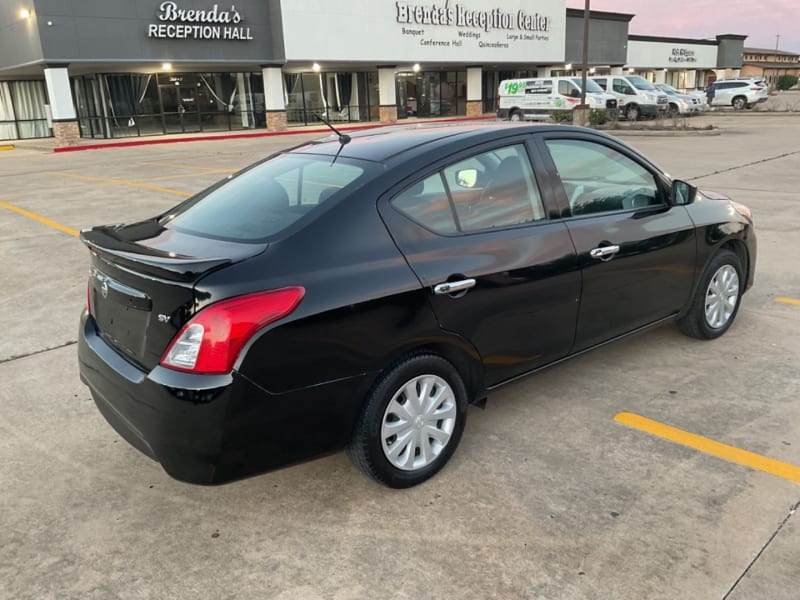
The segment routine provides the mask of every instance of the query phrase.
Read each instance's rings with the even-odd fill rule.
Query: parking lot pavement
[[[753,208],[760,245],[756,285],[745,297],[735,326],[717,342],[694,342],[669,325],[609,346],[506,387],[491,396],[486,410],[471,408],[462,445],[445,470],[424,485],[401,492],[378,487],[356,472],[342,453],[221,487],[205,488],[178,483],[119,438],[97,412],[77,374],[74,340],[85,291],[87,252],[73,235],[0,205],[0,332],[0,461],[4,465],[0,479],[0,598],[255,598],[347,600],[365,598],[551,598],[555,599],[658,598],[796,599],[796,566],[800,561],[797,515],[800,487],[789,479],[740,464],[614,420],[626,412],[795,467],[800,465],[800,305],[780,300],[800,300],[800,268],[796,262],[800,225],[794,192],[800,153],[789,118],[767,117],[758,129],[747,119],[726,118],[722,136],[705,138],[631,138],[627,140],[675,175],[729,194]],[[0,158],[0,200],[71,229],[150,216],[287,142],[265,139]]]

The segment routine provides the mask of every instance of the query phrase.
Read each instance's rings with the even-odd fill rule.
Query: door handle
[[[438,295],[447,295],[470,289],[476,285],[476,279],[465,279],[458,281],[441,283],[433,287],[434,293]]]
[[[607,246],[604,246],[592,249],[590,252],[590,256],[593,258],[598,259],[605,261],[610,259],[619,252],[621,246],[615,245],[611,245]]]

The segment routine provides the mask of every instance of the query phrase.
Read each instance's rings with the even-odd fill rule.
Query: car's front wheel
[[[368,396],[347,450],[349,456],[355,466],[374,480],[393,488],[405,488],[419,484],[432,476],[441,469],[453,454],[459,442],[465,425],[467,409],[467,392],[459,373],[451,363],[439,356],[425,353],[410,356],[392,368],[381,377]]]
[[[732,324],[737,313],[744,285],[743,270],[740,258],[732,251],[723,249],[716,254],[706,267],[695,295],[687,312],[678,322],[680,329],[687,335],[700,339],[714,339],[724,334]]]
[[[630,121],[637,121],[640,115],[639,107],[634,104],[630,104],[632,105],[628,105],[625,111],[626,119]]]
[[[732,105],[735,110],[741,110],[745,108],[747,104],[746,98],[742,96],[737,96],[732,100]]]

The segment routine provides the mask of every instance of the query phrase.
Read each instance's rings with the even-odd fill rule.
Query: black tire
[[[625,113],[626,119],[629,121],[636,121],[640,118],[640,113],[638,105],[633,104],[626,106]]]
[[[509,120],[513,122],[520,122],[524,119],[522,113],[518,110],[513,110],[510,114],[509,116]]]
[[[465,426],[467,411],[467,393],[463,381],[455,367],[442,357],[433,354],[423,353],[410,356],[385,372],[373,387],[366,400],[347,449],[347,454],[355,466],[373,480],[393,488],[406,488],[419,484],[431,477],[443,467],[456,450]],[[385,420],[389,427],[395,421],[389,417],[398,418],[387,408],[396,396],[399,402],[404,398],[406,385],[421,377],[443,380],[452,392],[452,398],[445,388],[442,402],[435,410],[450,408],[454,421],[450,425],[449,437],[432,459],[423,466],[400,468],[390,461],[384,447],[391,449],[389,442],[383,439],[382,429]],[[415,446],[416,441],[410,443],[400,455],[412,456],[410,446],[414,448],[413,456],[421,460],[421,447]],[[428,450],[437,442],[433,437],[426,437]],[[424,430],[419,430],[419,435],[424,436]],[[405,399],[403,405],[411,400]],[[417,393],[421,388],[415,387]]]
[[[745,283],[741,261],[735,253],[729,250],[724,249],[717,252],[708,264],[701,278],[697,289],[687,312],[679,319],[678,324],[683,333],[694,338],[708,340],[717,338],[724,334],[730,327],[734,320],[738,311]],[[730,275],[730,268],[736,271],[736,285],[735,304],[723,323],[710,323],[707,314],[707,308],[712,306],[716,297],[711,285],[715,277],[722,277],[726,274]],[[722,303],[726,307],[730,308],[730,304]]]
[[[670,102],[668,111],[667,111],[669,116],[676,116],[680,114],[679,108],[678,108],[677,104],[673,103],[671,103]]]
[[[741,110],[745,108],[747,104],[747,99],[743,96],[738,96],[732,99],[732,105],[735,110]]]

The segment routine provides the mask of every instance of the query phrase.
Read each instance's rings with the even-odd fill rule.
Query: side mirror
[[[477,185],[478,175],[478,171],[475,169],[464,169],[456,172],[456,182],[458,186],[469,189],[473,188]]]
[[[671,191],[671,204],[674,206],[683,206],[688,205],[694,202],[698,191],[697,187],[687,182],[680,180],[674,180]]]

